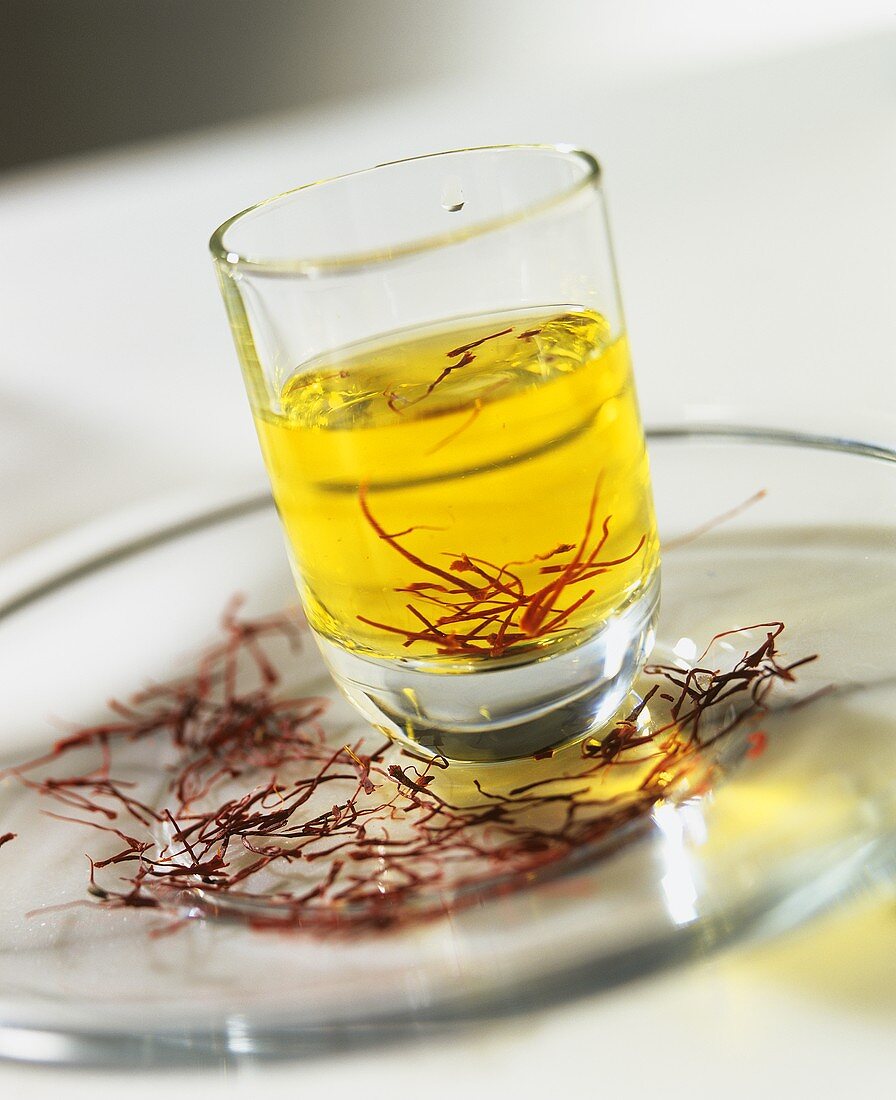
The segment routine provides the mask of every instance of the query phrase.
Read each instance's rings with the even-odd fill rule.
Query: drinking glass
[[[423,754],[473,762],[540,754],[599,731],[624,701],[652,643],[659,591],[659,554],[645,445],[635,394],[598,166],[590,154],[562,146],[510,146],[462,150],[413,158],[297,188],[237,214],[216,230],[210,242],[262,450],[308,622],[337,685],[375,726]]]

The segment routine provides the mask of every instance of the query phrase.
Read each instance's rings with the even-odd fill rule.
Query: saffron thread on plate
[[[619,844],[646,826],[659,803],[700,797],[720,774],[709,747],[741,730],[743,757],[757,756],[768,736],[758,725],[766,715],[769,693],[812,657],[784,663],[777,647],[784,625],[773,621],[716,635],[694,667],[648,665],[649,690],[609,729],[569,751],[535,754],[501,781],[495,771],[417,758],[373,732],[349,744],[333,743],[325,733],[326,700],[283,692],[280,666],[296,660],[304,627],[290,611],[258,619],[243,619],[234,600],[223,614],[223,638],[200,658],[193,673],[175,681],[150,685],[125,702],[111,702],[109,721],[73,731],[42,756],[5,773],[57,806],[53,816],[96,833],[97,845],[88,857],[87,898],[60,907],[142,908],[165,918],[154,934],[176,930],[199,915],[243,921],[253,928],[336,934],[349,930],[382,931],[436,918],[490,894],[521,889],[568,859]],[[167,774],[164,797],[148,797],[138,779],[149,760]],[[728,667],[720,667],[718,644],[737,635],[758,640]],[[659,712],[660,691],[672,701]]]

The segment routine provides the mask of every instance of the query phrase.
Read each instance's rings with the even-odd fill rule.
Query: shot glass
[[[645,443],[637,405],[597,161],[585,152],[558,146],[506,146],[455,151],[413,158],[297,188],[237,214],[215,231],[210,244],[295,577],[310,627],[338,687],[375,726],[421,753],[468,761],[506,760],[533,754],[598,733],[625,699],[652,643],[659,591],[659,555]]]

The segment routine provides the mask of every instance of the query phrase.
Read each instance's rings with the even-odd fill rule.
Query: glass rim
[[[243,209],[222,222],[211,235],[208,245],[216,264],[229,271],[242,270],[256,274],[310,277],[345,273],[384,264],[483,236],[517,223],[526,221],[563,205],[584,191],[600,184],[602,172],[598,159],[583,149],[566,143],[524,143],[466,147],[417,155],[379,163],[362,169],[312,181],[264,199]],[[224,239],[229,230],[249,215],[302,192],[414,162],[472,153],[510,152],[558,153],[584,164],[587,170],[582,177],[545,198],[529,204],[514,213],[488,219],[473,225],[417,239],[397,246],[350,253],[344,256],[274,259],[242,254],[226,246]]]

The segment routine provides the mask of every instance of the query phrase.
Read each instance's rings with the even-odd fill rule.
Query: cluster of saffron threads
[[[470,654],[501,658],[512,645],[529,644],[569,629],[571,617],[597,594],[594,586],[583,590],[577,587],[634,559],[644,549],[648,537],[643,533],[630,553],[614,558],[600,558],[610,536],[611,516],[604,516],[597,536],[594,531],[602,480],[599,476],[592,493],[581,540],[577,544],[563,543],[526,561],[513,561],[500,565],[466,553],[446,554],[446,567],[427,561],[409,549],[401,540],[420,528],[412,527],[396,533],[387,533],[370,508],[366,486],[360,488],[359,503],[365,519],[378,537],[428,578],[395,589],[398,594],[410,596],[405,608],[421,625],[411,630],[358,615],[359,622],[403,637],[405,649],[421,642],[430,644],[440,655]],[[537,564],[541,582],[528,588],[517,567]],[[567,562],[557,563],[550,559],[572,554]]]
[[[389,409],[399,414],[429,397],[445,380],[455,372],[471,365],[477,358],[476,349],[488,342],[512,333],[514,326],[510,326],[449,350],[444,354],[449,361],[426,387],[423,393],[414,398],[403,398],[396,389],[384,391]],[[527,330],[516,338],[527,342],[539,334],[542,330],[539,328]],[[478,407],[473,406],[478,414]]]
[[[518,774],[527,781],[499,792],[483,776],[464,771],[470,799],[445,796],[444,778],[458,767],[442,759],[420,760],[372,732],[351,745],[329,741],[321,722],[327,704],[319,698],[286,698],[272,652],[276,637],[298,647],[303,627],[292,613],[245,621],[234,604],[224,614],[224,640],[203,656],[194,675],[143,690],[126,704],[113,703],[111,721],[74,731],[43,756],[6,773],[59,807],[52,815],[89,828],[105,837],[103,850],[89,856],[88,900],[68,904],[151,909],[171,917],[159,930],[176,929],[192,916],[213,913],[247,922],[251,927],[329,932],[388,929],[439,916],[489,892],[518,889],[571,857],[597,853],[646,824],[659,801],[699,795],[713,776],[706,749],[765,711],[769,691],[810,658],[784,665],[776,647],[784,624],[768,623],[722,634],[712,642],[759,631],[762,641],[725,671],[711,666],[712,643],[695,668],[655,665],[647,672],[656,682],[635,708],[599,740],[587,741],[561,772],[535,758]],[[143,771],[166,767],[162,797],[142,795],[134,751],[140,749]],[[601,789],[605,773],[633,776],[613,795]],[[751,756],[763,748],[765,734],[755,728],[741,742]],[[88,771],[58,771],[60,765],[82,762],[86,751],[96,762]],[[667,721],[645,717],[662,700]]]
[[[428,398],[444,381],[457,371],[469,366],[477,360],[477,349],[487,342],[509,335],[514,331],[514,326],[510,326],[449,350],[444,354],[450,362],[440,370],[422,393],[414,397],[406,397],[399,392],[399,388],[386,389],[383,394],[390,409],[399,415]],[[435,454],[451,444],[476,421],[486,400],[509,384],[510,378],[503,377],[488,385],[468,404],[468,415],[462,423],[434,446],[427,454]],[[543,332],[544,326],[527,329],[516,335],[517,340],[530,343]],[[556,356],[547,351],[539,355],[540,362],[545,365],[555,362]],[[571,315],[562,315],[554,320],[562,320]]]

